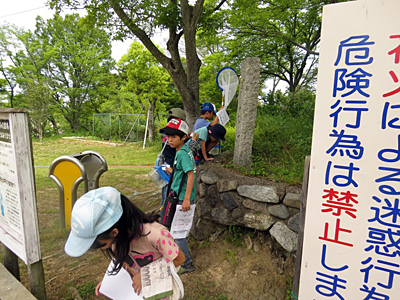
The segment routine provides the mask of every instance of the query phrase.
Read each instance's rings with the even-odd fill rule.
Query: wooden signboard
[[[35,191],[33,163],[30,138],[28,128],[28,121],[27,114],[21,110],[13,109],[0,109],[0,242],[4,245],[19,257],[27,264],[32,264],[41,260],[39,237]]]

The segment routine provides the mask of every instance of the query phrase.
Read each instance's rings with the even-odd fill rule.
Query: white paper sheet
[[[138,295],[134,292],[132,285],[132,280],[129,274],[125,269],[121,268],[121,270],[115,275],[108,275],[107,271],[103,279],[102,284],[100,288],[100,293],[112,299],[117,300],[143,300],[142,294]],[[111,261],[108,270],[111,270],[113,266],[113,261]]]
[[[192,224],[195,210],[196,204],[192,204],[189,211],[183,212],[182,209],[182,205],[177,205],[176,210],[176,212],[172,223],[170,232],[172,236],[176,239],[186,238],[189,234]]]

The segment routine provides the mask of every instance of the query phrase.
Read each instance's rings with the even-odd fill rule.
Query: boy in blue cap
[[[201,115],[196,121],[193,128],[193,132],[200,128],[204,127],[213,126],[218,123],[218,118],[216,109],[215,105],[209,102],[207,102],[202,105],[201,110]],[[215,119],[211,122],[206,120],[212,120],[214,116],[215,114]]]

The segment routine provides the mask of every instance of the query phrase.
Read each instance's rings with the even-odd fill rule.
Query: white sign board
[[[35,192],[32,153],[26,113],[12,109],[0,109],[0,242],[13,252],[27,264],[32,264],[40,260],[40,251]]]
[[[399,299],[400,289],[400,133],[400,21],[400,0],[361,0],[326,6],[323,11],[322,35],[310,170],[300,282],[299,299]]]

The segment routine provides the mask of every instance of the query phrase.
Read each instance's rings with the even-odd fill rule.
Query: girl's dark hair
[[[160,216],[154,213],[146,214],[130,201],[128,198],[121,194],[121,201],[123,212],[119,220],[108,230],[98,236],[92,246],[92,249],[98,249],[104,245],[98,242],[100,240],[111,239],[111,232],[114,228],[118,229],[118,235],[114,238],[115,248],[113,252],[112,247],[105,250],[110,258],[114,259],[114,268],[109,273],[110,275],[118,273],[129,253],[131,241],[143,235],[143,223],[152,223],[158,220]]]

